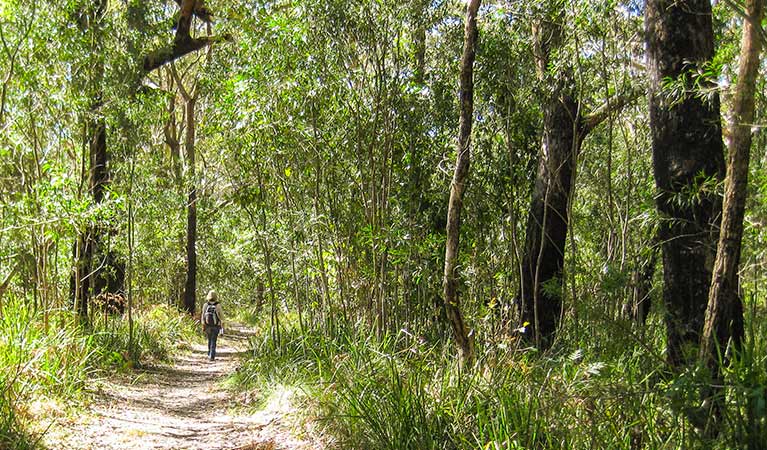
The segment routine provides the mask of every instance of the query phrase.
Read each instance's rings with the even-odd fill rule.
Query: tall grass
[[[45,327],[41,312],[18,300],[11,300],[5,304],[0,323],[0,448],[26,449],[36,447],[39,436],[32,436],[28,431],[29,422],[37,420],[26,407],[35,399],[52,398],[66,401],[77,397],[89,380],[104,372],[129,368],[146,361],[165,359],[176,346],[189,341],[194,334],[194,324],[191,319],[172,308],[158,307],[137,314],[134,329],[134,346],[129,348],[128,322],[118,317],[96,318],[91,326],[83,327],[69,311],[49,311],[49,327]]]
[[[51,325],[45,329],[41,315],[17,300],[6,303],[0,323],[0,372],[3,381],[0,402],[3,418],[0,424],[0,447],[17,448],[33,447],[34,440],[25,431],[24,422],[29,419],[22,408],[31,398],[54,395],[64,397],[72,396],[79,391],[90,372],[89,360],[93,354],[86,337],[79,333],[76,327],[67,326],[61,327],[54,325],[67,321],[64,314],[54,313],[51,317]]]
[[[689,422],[689,411],[697,406],[701,380],[694,372],[670,375],[660,355],[651,352],[655,345],[642,345],[620,324],[603,323],[599,331],[565,333],[555,348],[545,354],[520,347],[514,339],[485,345],[475,366],[467,369],[457,365],[451,343],[424,343],[403,332],[380,339],[346,330],[330,340],[316,332],[300,335],[296,329],[288,329],[278,349],[265,337],[253,340],[253,356],[240,373],[241,381],[264,382],[275,379],[306,383],[312,386],[328,423],[346,449],[612,449],[766,448],[767,439],[765,432],[765,347],[761,341],[750,343],[751,352],[732,365],[727,375],[729,406],[723,432],[713,438],[700,432]]]

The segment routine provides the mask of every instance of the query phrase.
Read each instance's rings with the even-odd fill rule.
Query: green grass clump
[[[0,325],[0,374],[2,385],[0,396],[0,448],[33,448],[37,438],[29,435],[24,425],[30,418],[24,406],[33,398],[48,397],[72,398],[80,389],[93,370],[90,361],[93,354],[88,337],[83,335],[75,326],[63,325],[71,321],[62,312],[51,312],[47,328],[41,313],[17,301],[5,303]]]
[[[134,312],[133,335],[133,346],[130,345],[129,323],[125,317],[108,317],[95,320],[92,332],[92,343],[100,366],[113,367],[123,366],[127,368],[153,361],[162,361],[167,360],[172,351],[183,346],[195,338],[196,327],[192,318],[175,308],[165,305],[155,305],[146,310]]]
[[[514,338],[480,347],[478,361],[471,367],[461,367],[456,360],[451,342],[424,343],[404,331],[381,339],[343,329],[331,339],[319,332],[302,333],[292,328],[283,331],[281,345],[276,345],[265,335],[252,340],[253,355],[238,374],[240,382],[266,385],[273,381],[303,383],[317,396],[325,421],[345,448],[366,449],[561,449],[606,448],[614,449],[765,448],[765,356],[759,343],[750,344],[754,354],[741,359],[727,370],[728,407],[722,432],[715,436],[705,435],[690,422],[690,413],[699,401],[701,381],[693,372],[672,374],[652,348],[605,322],[599,331],[564,337],[546,354],[522,348]]]

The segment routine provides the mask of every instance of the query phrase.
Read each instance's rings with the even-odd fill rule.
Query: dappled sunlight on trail
[[[322,444],[297,438],[289,425],[295,421],[286,419],[296,412],[291,402],[293,392],[289,389],[276,388],[262,410],[256,411],[247,408],[247,398],[227,390],[221,384],[236,369],[240,358],[247,354],[248,337],[253,331],[240,327],[227,328],[219,340],[219,349],[216,361],[209,361],[206,356],[206,347],[202,342],[194,344],[190,350],[175,358],[171,364],[154,367],[94,384],[94,401],[85,417],[54,423],[45,437],[46,446],[53,449],[262,449],[320,449]]]

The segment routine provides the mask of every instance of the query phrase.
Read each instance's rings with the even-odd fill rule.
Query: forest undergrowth
[[[767,441],[765,398],[767,352],[762,337],[765,331],[752,329],[740,359],[731,363],[725,374],[727,401],[719,436],[705,436],[693,423],[700,406],[699,394],[704,371],[692,369],[673,374],[664,363],[664,355],[652,350],[663,348],[663,325],[649,323],[643,338],[628,322],[590,320],[588,328],[567,328],[552,349],[542,354],[513,335],[498,339],[487,339],[474,366],[461,368],[449,340],[429,342],[403,329],[382,339],[346,328],[331,336],[315,331],[301,332],[297,326],[289,325],[282,334],[281,345],[275,345],[267,332],[252,341],[252,356],[238,375],[240,383],[268,386],[278,381],[304,387],[319,404],[322,419],[344,448],[365,449],[673,449],[762,449]],[[750,321],[755,326],[764,327],[760,321]]]
[[[89,381],[116,370],[126,370],[153,361],[166,360],[175,347],[189,341],[195,332],[194,322],[176,309],[165,306],[156,306],[135,314],[133,340],[131,344],[128,321],[118,317],[96,315],[89,326],[83,326],[71,311],[63,310],[43,311],[28,304],[11,301],[5,304],[0,319],[0,430],[0,448],[25,449],[37,448],[41,438],[40,433],[31,431],[30,425],[44,420],[32,406],[47,403],[68,407],[76,405]]]

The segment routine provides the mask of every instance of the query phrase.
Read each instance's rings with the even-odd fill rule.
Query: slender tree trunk
[[[760,62],[761,42],[761,22],[764,12],[764,0],[747,0],[746,5],[748,18],[745,22],[741,45],[740,64],[736,87],[731,128],[731,137],[728,147],[728,163],[722,219],[717,252],[706,314],[700,354],[702,360],[716,361],[716,346],[723,350],[731,336],[737,348],[743,337],[743,307],[738,292],[738,275],[747,191],[751,141],[751,129],[754,118],[756,81]]]
[[[195,152],[195,106],[197,97],[196,92],[192,95],[186,95],[185,102],[186,133],[185,138],[185,148],[187,156],[189,187],[187,209],[187,234],[186,245],[187,267],[183,306],[186,311],[193,315],[196,307],[196,286],[197,264],[196,246],[197,234],[197,217],[196,210],[197,190]]]
[[[720,363],[730,338],[735,349],[739,348],[744,334],[742,302],[738,290],[738,271],[740,260],[744,218],[747,195],[751,140],[751,129],[754,117],[756,81],[760,64],[761,38],[761,23],[764,12],[764,0],[747,0],[743,34],[741,43],[740,64],[734,98],[730,141],[728,147],[728,162],[717,255],[714,267],[700,346],[700,359],[709,368],[713,382],[711,387],[703,388],[703,397],[716,397],[711,403],[715,409],[709,417],[718,418],[720,409],[724,407],[721,388],[713,388],[722,384]],[[709,432],[718,433],[719,421],[710,421]]]
[[[413,29],[412,40],[413,40],[415,67],[413,77],[415,82],[420,85],[424,83],[425,78],[426,56],[426,41],[427,17],[429,1],[423,0],[416,0],[412,6],[412,12],[411,17]]]
[[[196,133],[195,110],[199,92],[196,81],[192,82],[191,87],[185,87],[181,78],[174,65],[170,64],[170,73],[175,82],[184,101],[184,110],[185,130],[184,143],[187,161],[187,174],[188,196],[187,203],[186,258],[187,264],[182,307],[193,316],[196,308],[196,293],[197,257],[196,253],[197,225],[196,203],[197,199],[196,158],[196,151],[195,147]]]
[[[652,299],[650,294],[652,289],[652,280],[655,272],[655,268],[657,260],[657,249],[651,250],[650,255],[642,257],[637,267],[635,267],[632,275],[634,283],[632,292],[633,296],[633,302],[631,314],[632,320],[640,327],[643,334],[650,308],[652,304]]]
[[[467,5],[463,54],[461,60],[460,89],[460,113],[458,143],[455,169],[451,185],[447,217],[446,244],[443,289],[444,300],[447,317],[452,327],[462,362],[470,363],[474,355],[473,336],[468,333],[460,308],[458,293],[458,275],[457,271],[460,230],[460,218],[466,181],[469,174],[471,135],[473,117],[473,68],[478,37],[477,16],[480,0],[470,0]]]
[[[257,179],[259,190],[259,203],[262,234],[260,239],[264,253],[264,261],[269,289],[270,307],[270,335],[273,342],[280,349],[281,332],[280,334],[279,312],[277,304],[276,289],[273,276],[272,265],[271,247],[266,237],[268,229],[268,223],[266,213],[265,192],[266,188],[264,184],[261,165],[258,161],[259,156],[255,154]]]
[[[179,138],[179,133],[176,116],[176,111],[177,95],[168,95],[168,109],[167,107],[168,118],[164,126],[163,131],[166,145],[168,146],[170,155],[170,162],[173,175],[176,186],[180,188],[183,184],[183,180],[181,170],[181,154]],[[167,88],[169,92],[173,92],[174,84],[174,78],[171,72],[172,68],[166,71],[167,75]]]
[[[127,290],[126,294],[128,323],[129,329],[129,341],[128,350],[132,361],[138,360],[136,353],[134,334],[133,303],[133,291],[132,287],[134,272],[135,227],[133,192],[135,177],[135,155],[132,153],[130,157],[130,169],[128,189],[127,224],[128,260],[126,275]]]
[[[713,186],[723,179],[724,167],[719,98],[716,92],[704,100],[695,91],[694,78],[700,65],[710,61],[715,53],[710,0],[647,0],[645,18],[648,55],[650,121],[652,138],[654,175],[658,192],[656,202],[661,221],[658,233],[661,242],[664,273],[663,301],[666,307],[667,357],[671,366],[678,367],[695,359],[698,352],[691,352],[700,340],[716,249],[716,235],[721,209],[721,201]],[[662,86],[669,79],[685,88],[678,98],[671,98]]]

